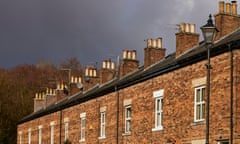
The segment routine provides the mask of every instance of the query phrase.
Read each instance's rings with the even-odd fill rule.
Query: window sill
[[[123,133],[122,136],[130,136],[131,134],[131,132],[125,132],[127,133]]]
[[[154,128],[152,129],[153,133],[155,131],[162,131],[163,129],[163,127],[156,127],[158,128]]]
[[[80,143],[85,142],[85,139],[80,139],[79,141]]]
[[[107,137],[105,136],[101,136],[103,137],[98,137],[99,140],[104,139]]]
[[[194,121],[192,124],[191,122],[191,126],[204,125],[205,124],[205,120],[200,120],[202,121]]]

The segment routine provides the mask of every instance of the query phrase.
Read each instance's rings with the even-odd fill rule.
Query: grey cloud
[[[100,63],[103,59],[107,59],[110,57],[115,58],[120,55],[123,49],[136,49],[138,53],[138,57],[142,64],[143,58],[143,49],[146,45],[143,39],[150,38],[163,37],[163,44],[168,53],[175,52],[175,43],[176,23],[185,22],[196,23],[198,28],[205,23],[209,13],[215,13],[218,5],[218,1],[201,0],[189,0],[185,1],[177,0],[152,0],[150,1],[142,0],[55,0],[1,0],[0,5],[0,45],[1,51],[0,55],[1,59],[0,63],[0,67],[12,67],[18,64],[25,63],[33,64],[43,59],[51,61],[57,64],[65,59],[72,57],[78,57],[82,64],[84,65],[94,61]]]

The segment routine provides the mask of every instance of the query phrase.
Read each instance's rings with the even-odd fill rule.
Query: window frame
[[[29,128],[28,131],[28,144],[31,144],[31,128]]]
[[[131,105],[127,105],[129,106],[125,106],[125,133],[127,134],[131,133],[131,117],[132,111],[131,112],[132,108],[131,110]],[[130,116],[128,116],[128,110],[130,110]],[[130,125],[128,125],[128,121],[129,123]]]
[[[64,119],[65,127],[64,125],[65,130],[64,135],[64,139],[65,141],[68,140],[69,136],[69,119],[67,118]]]
[[[201,122],[205,120],[205,99],[204,99],[206,95],[206,87],[204,86],[197,86],[199,87],[195,87],[194,90],[194,122]],[[197,98],[198,90],[200,90],[199,102],[198,102]],[[197,111],[199,105],[200,106],[200,110],[199,115],[198,117],[198,113]]]
[[[107,138],[106,137],[106,111],[102,111],[101,113],[100,111],[100,135],[99,139]]]
[[[80,142],[81,142],[85,141],[86,135],[86,113],[81,113],[80,116],[80,131],[81,129],[80,138]],[[83,120],[84,122],[84,127],[83,124]]]
[[[38,130],[38,144],[42,144],[42,125],[39,125]]]
[[[163,101],[164,89],[160,89],[162,90],[155,91],[153,92],[153,96],[155,99],[154,114],[155,118],[154,127],[152,130],[152,131],[156,131],[163,130]],[[160,119],[160,124],[159,121],[159,117]]]
[[[22,131],[20,131],[19,134],[19,144],[22,144]]]
[[[50,144],[54,144],[54,124],[55,126],[54,122],[51,122],[50,125]]]

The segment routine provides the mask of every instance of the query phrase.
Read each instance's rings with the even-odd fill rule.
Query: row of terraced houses
[[[70,92],[66,92],[65,85],[59,82],[56,87],[47,89],[45,94],[36,94],[34,101],[34,112],[19,121],[17,130],[18,134],[17,141],[18,144],[59,144],[69,142],[76,144],[114,143],[119,144],[133,143],[154,144],[202,144],[206,143],[206,117],[207,69],[206,65],[209,59],[211,63],[210,73],[209,118],[209,143],[214,144],[240,144],[240,22],[240,16],[237,12],[237,1],[228,2],[220,1],[218,11],[214,16],[215,25],[218,30],[210,49],[210,59],[207,55],[207,47],[205,41],[199,42],[200,35],[196,32],[196,28],[195,24],[183,23],[180,24],[179,30],[176,34],[176,52],[166,55],[165,54],[166,49],[162,47],[163,38],[151,38],[147,39],[147,45],[144,49],[144,62],[143,66],[139,66],[135,50],[124,50],[118,65],[110,60],[106,60],[102,62],[102,68],[98,69],[94,67],[86,67],[84,76],[71,77],[69,81]]]

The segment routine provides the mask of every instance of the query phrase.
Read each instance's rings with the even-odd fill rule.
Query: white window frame
[[[162,90],[155,91],[153,92],[153,96],[155,99],[155,113],[154,111],[155,117],[155,122],[154,126],[155,126],[152,130],[152,131],[156,131],[163,130],[163,117],[162,119],[163,115],[163,99],[164,89],[160,89]]]
[[[106,138],[106,111],[102,111],[101,113],[100,111],[100,135],[99,139],[103,139]]]
[[[28,144],[31,144],[31,128],[29,128],[28,131]]]
[[[67,118],[64,119],[65,127],[65,140],[64,138],[65,141],[68,140],[69,136],[69,119]]]
[[[38,137],[38,144],[42,144],[42,125],[39,125],[38,130],[39,130]]]
[[[205,86],[198,86],[200,87],[195,87],[194,98],[194,122],[200,122],[205,120],[205,116],[203,110],[204,109],[205,111],[205,101],[203,96],[205,96],[205,93],[203,93],[206,91]],[[200,98],[198,103],[197,99],[197,93],[199,89],[200,91]],[[199,119],[197,113],[197,107],[200,106],[200,110],[199,115],[200,113]],[[204,91],[203,90],[204,88]]]
[[[129,105],[125,107],[125,133],[128,133],[126,134],[131,133],[131,105]]]
[[[80,116],[80,123],[81,121],[80,126],[81,128],[79,129],[81,129],[80,142],[84,142],[85,141],[86,131],[86,113],[81,113]]]
[[[50,131],[51,129],[50,134],[50,144],[54,144],[54,127],[55,123],[53,122],[51,122],[50,125],[51,128]]]
[[[22,144],[22,131],[20,131],[19,134],[19,144]]]

